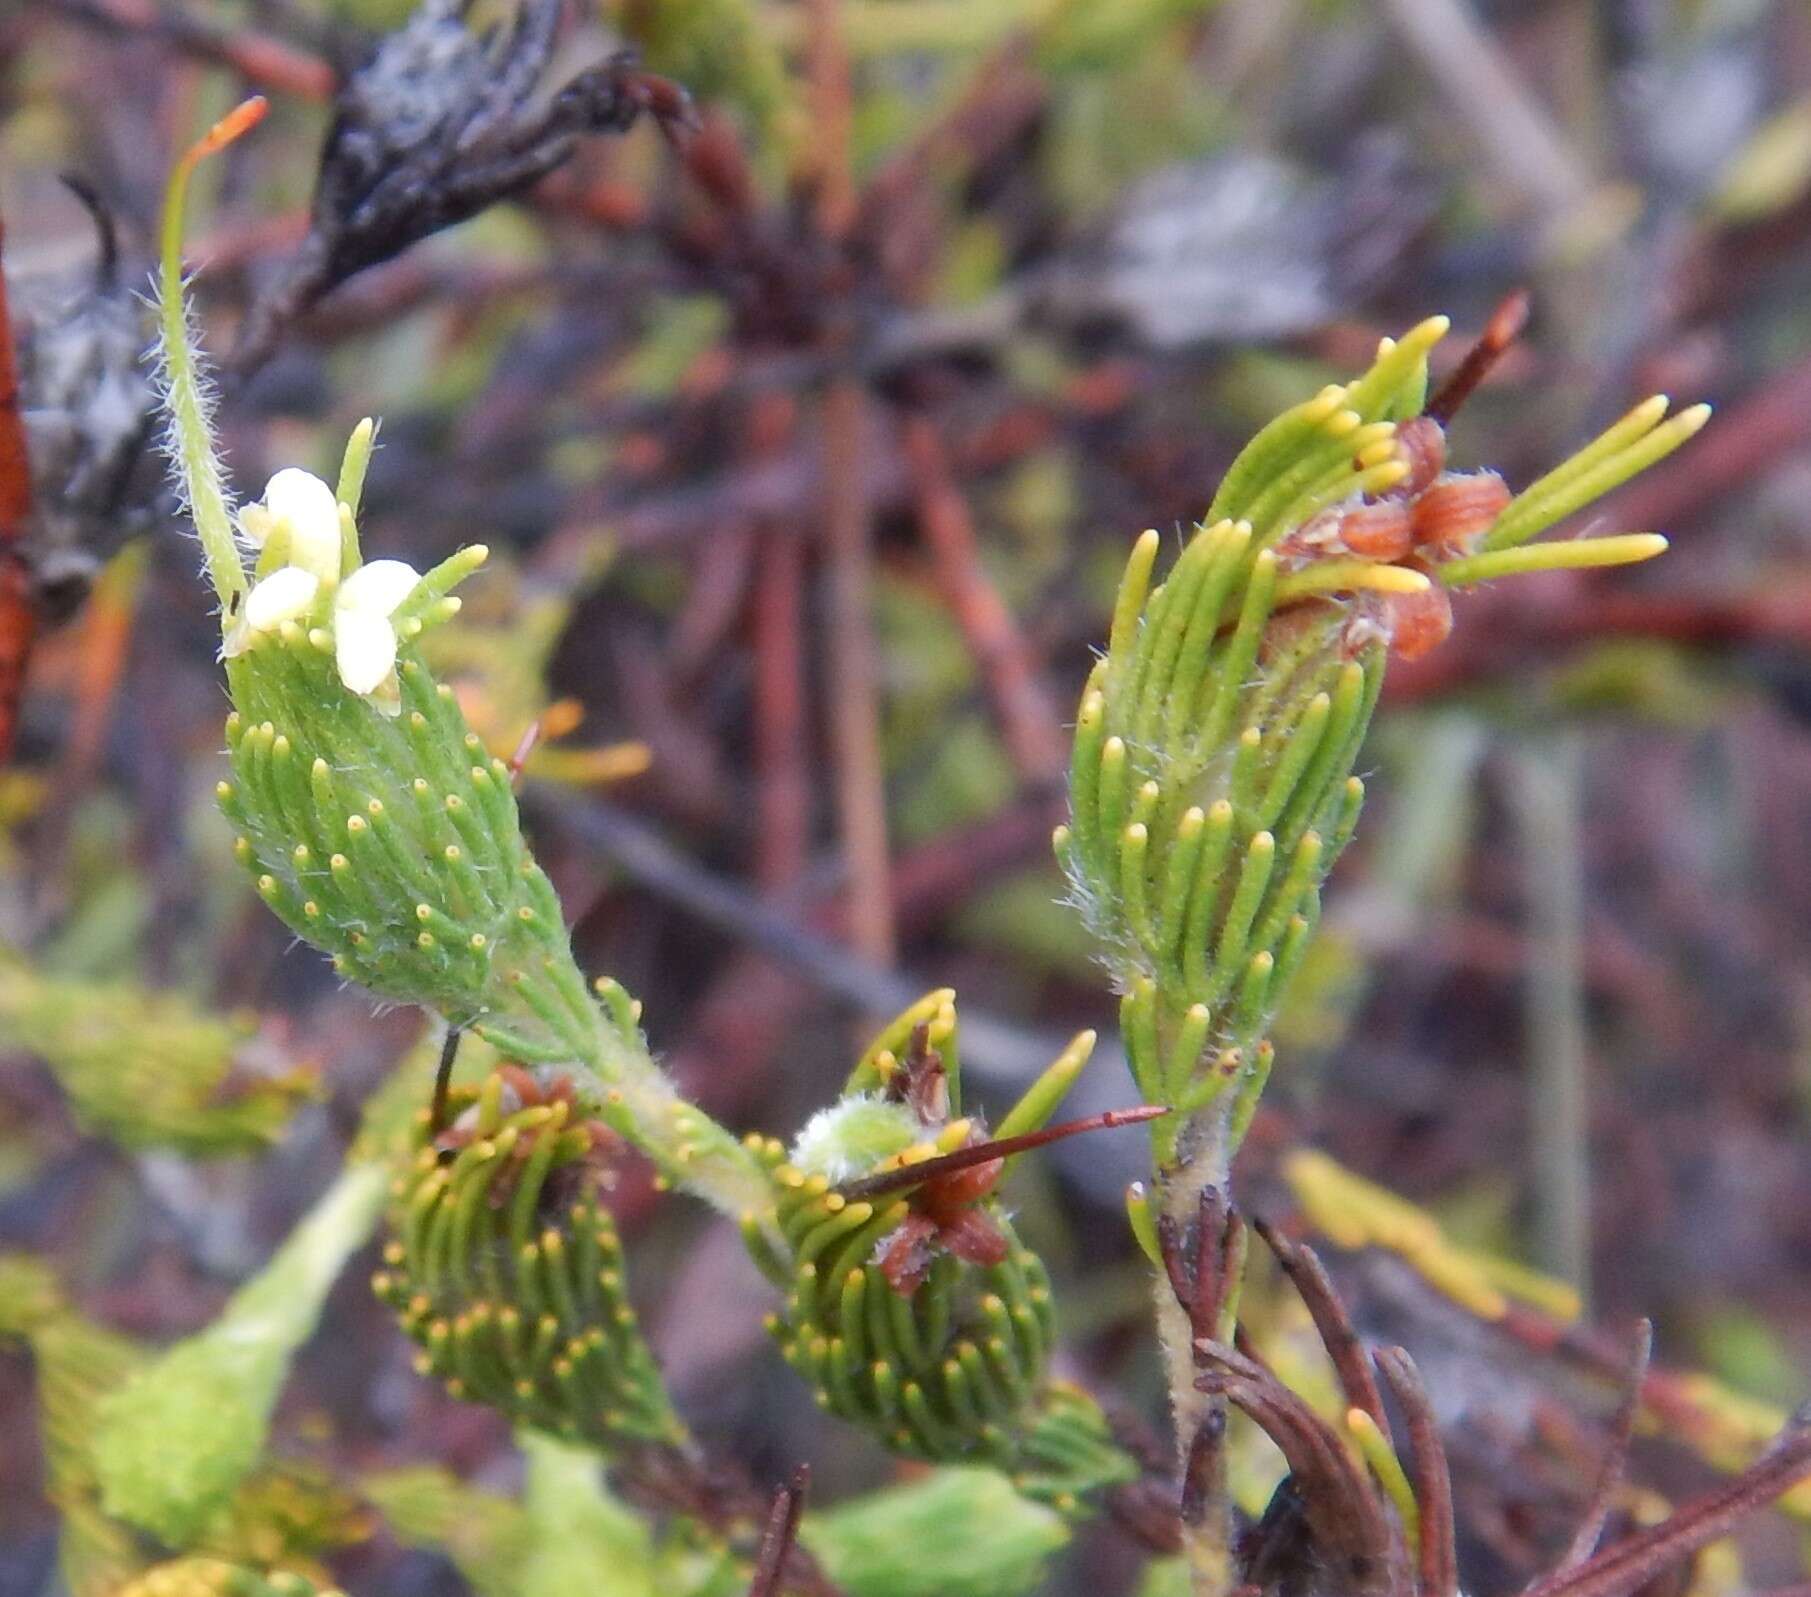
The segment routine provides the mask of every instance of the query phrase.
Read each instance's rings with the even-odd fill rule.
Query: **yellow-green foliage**
[[[303,1575],[286,1571],[263,1572],[223,1560],[196,1556],[156,1565],[120,1588],[116,1597],[346,1597],[336,1587],[318,1585]]]
[[[1410,1264],[1429,1284],[1482,1319],[1497,1320],[1507,1312],[1511,1298],[1528,1302],[1561,1319],[1574,1319],[1580,1310],[1576,1291],[1561,1281],[1451,1242],[1434,1216],[1388,1190],[1358,1176],[1318,1150],[1302,1149],[1287,1156],[1282,1171],[1307,1219],[1337,1246],[1350,1250],[1373,1246],[1396,1254]]]
[[[524,1437],[526,1468],[522,1498],[516,1500],[474,1488],[441,1469],[424,1467],[366,1477],[362,1489],[401,1542],[447,1554],[480,1597],[564,1597],[581,1587],[605,1597],[739,1597],[748,1587],[748,1563],[695,1523],[678,1518],[656,1532],[603,1485],[594,1455],[548,1439]],[[995,1470],[954,1466],[804,1517],[800,1538],[838,1588],[856,1597],[1014,1597],[1035,1587],[1051,1555],[1066,1544],[1070,1533],[1059,1514],[1018,1494]]]
[[[63,1580],[73,1597],[107,1597],[144,1565],[136,1537],[101,1511],[90,1447],[97,1402],[143,1362],[144,1354],[128,1340],[92,1324],[67,1305],[49,1267],[28,1255],[0,1255],[0,1343],[17,1338],[27,1344],[33,1356],[49,1497],[62,1519],[58,1558]]]
[[[153,991],[132,983],[93,981],[47,975],[16,959],[0,959],[0,1047],[26,1050],[42,1058],[69,1097],[82,1127],[131,1149],[166,1147],[196,1157],[254,1152],[278,1139],[298,1104],[315,1092],[316,1072],[284,1060],[259,1034],[250,1018],[223,1019],[201,1009],[178,993]]]
[[[563,1597],[582,1589],[604,1597],[737,1597],[746,1589],[747,1573],[723,1542],[692,1521],[674,1517],[657,1531],[608,1491],[595,1454],[536,1434],[521,1437],[525,1465],[523,1493],[519,1501],[471,1487],[443,1470],[427,1467],[367,1476],[363,1489],[400,1541],[448,1555],[479,1597]]]
[[[193,1547],[262,1455],[271,1412],[294,1351],[312,1330],[326,1295],[347,1258],[368,1236],[381,1206],[386,1174],[380,1165],[350,1165],[261,1272],[236,1293],[221,1316],[203,1331],[171,1348],[97,1400],[92,1446],[103,1506],[108,1514],[143,1528],[178,1550]]]
[[[517,1597],[520,1571],[529,1554],[533,1532],[519,1503],[494,1493],[471,1488],[447,1471],[431,1465],[369,1475],[360,1483],[365,1496],[381,1514],[392,1534],[403,1544],[442,1553],[454,1562],[478,1597]]]
[[[1062,1517],[1016,1493],[997,1472],[978,1468],[950,1467],[936,1470],[909,1484],[878,1492],[805,1519],[802,1539],[837,1585],[859,1597],[1008,1597],[1033,1589],[1043,1576],[1048,1559],[1069,1540]]]
[[[71,1597],[115,1597],[127,1581],[147,1571],[152,1549],[133,1529],[104,1511],[93,1452],[97,1419],[108,1398],[151,1362],[151,1353],[129,1340],[92,1323],[66,1303],[47,1265],[26,1255],[0,1255],[0,1344],[16,1337],[28,1346],[33,1358],[50,1500],[61,1516],[59,1571]],[[293,1465],[270,1465],[251,1477],[197,1533],[195,1544],[210,1563],[248,1571],[288,1567],[299,1578],[320,1576],[316,1554],[362,1537],[367,1528],[352,1498],[318,1473]],[[166,1589],[178,1575],[165,1572],[144,1597]],[[179,1572],[183,1580],[205,1572],[193,1569]],[[231,1591],[257,1592],[256,1586],[234,1586]]]

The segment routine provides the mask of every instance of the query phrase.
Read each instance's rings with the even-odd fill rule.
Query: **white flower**
[[[238,620],[225,637],[222,650],[223,657],[229,659],[242,655],[252,646],[258,634],[277,631],[285,622],[299,619],[310,610],[321,587],[321,581],[313,572],[287,564],[257,582],[249,592]]]
[[[313,572],[292,565],[281,568],[256,584],[247,597],[244,612],[244,625],[256,632],[274,631],[286,621],[296,619],[309,610],[320,587],[320,581]]]
[[[421,580],[419,574],[405,562],[383,558],[362,566],[346,578],[336,594],[334,609],[334,635],[337,667],[343,684],[353,692],[366,696],[377,691],[394,668],[399,640],[391,618]]]
[[[335,590],[332,623],[336,663],[341,680],[350,691],[366,696],[378,693],[394,669],[399,640],[392,617],[421,580],[417,571],[403,561],[384,559],[368,563],[350,574]],[[249,650],[258,634],[276,631],[287,622],[300,620],[312,609],[323,585],[316,573],[288,564],[259,580],[248,594],[239,622],[228,635],[223,652],[230,659]]]
[[[279,532],[287,534],[287,565],[313,574],[320,582],[330,584],[339,579],[342,547],[339,508],[334,492],[323,480],[300,468],[285,468],[270,478],[261,503],[247,506],[239,513],[241,535],[254,546],[262,549]]]

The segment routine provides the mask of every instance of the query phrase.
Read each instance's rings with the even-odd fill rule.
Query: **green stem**
[[[588,992],[563,932],[549,927],[523,937],[519,949],[499,950],[498,969],[513,968],[521,974],[509,986],[521,1001],[473,1022],[473,1029],[508,1053],[518,1032],[553,1033],[594,1080],[589,1107],[608,1125],[648,1155],[668,1179],[740,1223],[752,1219],[777,1241],[772,1186],[762,1166],[742,1143],[704,1111],[684,1098],[636,1035],[622,1030]],[[492,1019],[503,1029],[490,1037]]]

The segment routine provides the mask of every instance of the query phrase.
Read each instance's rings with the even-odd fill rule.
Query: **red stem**
[[[921,1185],[934,1178],[995,1160],[1000,1159],[1082,1133],[1148,1121],[1171,1112],[1166,1106],[1148,1105],[1114,1110],[1007,1138],[984,1141],[941,1156],[842,1185],[837,1189],[847,1200],[863,1199]]]

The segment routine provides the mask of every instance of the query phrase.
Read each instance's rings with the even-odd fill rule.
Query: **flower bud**
[[[1075,1513],[1088,1490],[1136,1475],[1136,1467],[1114,1443],[1093,1400],[1051,1381],[1047,1368],[1055,1330],[1050,1280],[1040,1258],[1020,1240],[993,1192],[1007,1159],[988,1159],[985,1128],[961,1112],[957,1019],[950,992],[941,989],[907,1010],[882,1032],[853,1071],[840,1100],[808,1123],[790,1153],[771,1138],[750,1141],[774,1181],[785,1257],[766,1249],[751,1226],[749,1244],[788,1298],[768,1327],[788,1361],[812,1386],[822,1407],[870,1431],[895,1451],[924,1459],[989,1461],[1010,1472],[1023,1492]],[[1093,1046],[1084,1032],[1001,1123],[1016,1132],[1036,1131],[1054,1110]],[[949,1171],[933,1161],[970,1148],[977,1161]]]
[[[493,1406],[521,1425],[614,1451],[639,1442],[682,1443],[685,1437],[626,1295],[625,1268],[613,1220],[597,1203],[591,1159],[611,1137],[595,1123],[576,1122],[562,1083],[548,1091],[513,1067],[454,1099],[464,1111],[444,1138],[429,1137],[423,1110],[414,1143],[391,1193],[391,1238],[373,1285],[377,1296],[396,1311],[404,1331],[421,1347],[420,1369],[441,1379],[454,1395]]]

